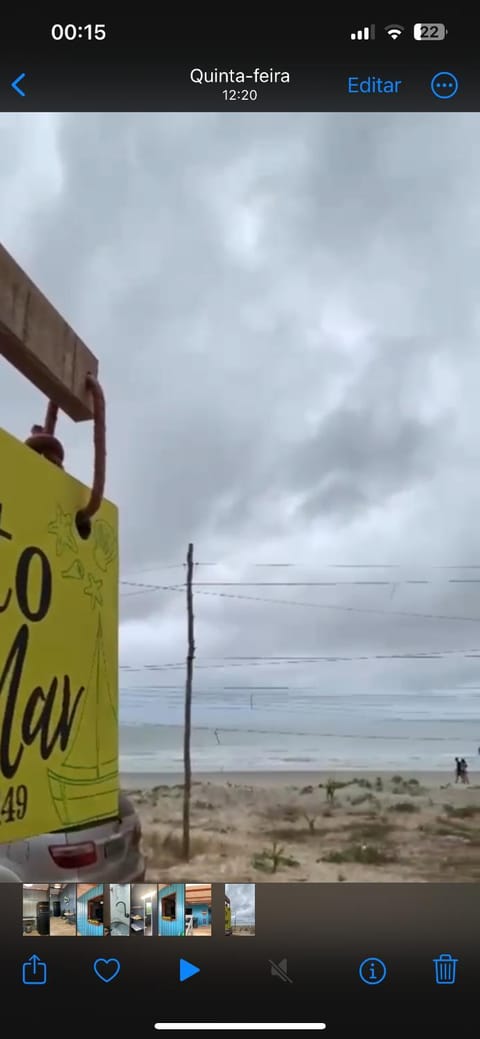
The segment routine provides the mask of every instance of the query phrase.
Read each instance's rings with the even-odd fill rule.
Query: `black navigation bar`
[[[57,22],[37,15],[24,26],[8,15],[0,38],[0,111],[226,111],[250,109],[268,111],[429,111],[446,110],[475,111],[480,109],[480,79],[475,26],[444,21],[433,23],[360,19],[357,24],[308,14],[290,22],[276,14],[274,23],[242,21],[238,24],[189,17],[182,22],[169,12],[156,19],[138,14],[128,19],[116,16],[105,23]]]
[[[0,109],[4,111],[230,111],[234,110],[287,111],[476,111],[480,109],[480,71],[457,66],[445,70],[431,62],[419,68],[391,63],[387,65],[373,61],[367,64],[353,61],[347,65],[339,66],[286,65],[280,69],[246,65],[224,69],[208,65],[129,68],[100,67],[94,62],[85,67],[74,62],[68,64],[22,66],[19,62],[5,70],[0,89]]]

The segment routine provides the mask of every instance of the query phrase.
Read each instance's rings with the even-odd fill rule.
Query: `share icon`
[[[278,977],[285,982],[292,983],[292,979],[288,976],[287,969],[287,959],[282,959],[278,964],[271,960],[268,961],[271,969],[271,975]]]

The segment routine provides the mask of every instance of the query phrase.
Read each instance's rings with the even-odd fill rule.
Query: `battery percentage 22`
[[[413,33],[414,39],[418,41],[440,41],[445,39],[448,31],[444,23],[415,23]]]

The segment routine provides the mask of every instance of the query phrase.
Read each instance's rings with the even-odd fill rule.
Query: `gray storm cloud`
[[[4,243],[98,355],[109,407],[108,495],[121,507],[122,579],[138,583],[122,587],[121,655],[123,664],[182,662],[186,649],[182,560],[192,539],[198,560],[218,565],[196,568],[197,581],[258,582],[254,585],[196,587],[197,659],[224,661],[221,668],[197,672],[202,688],[241,682],[411,689],[472,684],[477,664],[463,653],[480,643],[480,584],[451,584],[452,578],[480,578],[477,526],[480,506],[477,386],[480,381],[478,271],[480,231],[477,115],[236,115],[135,115],[1,116],[0,127],[9,145],[0,161],[0,211]],[[40,395],[1,362],[2,425],[22,439],[44,412]],[[91,469],[91,430],[63,420],[59,426],[71,472],[88,482]],[[233,667],[223,658],[241,655],[299,658],[294,663]],[[455,650],[439,661],[378,661],[374,655]],[[402,564],[398,570],[331,570],[333,563]],[[362,662],[308,663],[300,658],[329,655],[369,657]],[[310,585],[305,583],[384,578],[386,585]],[[294,563],[285,570],[252,565],[267,562]],[[303,587],[258,586],[272,581],[302,583]],[[471,565],[465,570],[440,569],[456,562]]]

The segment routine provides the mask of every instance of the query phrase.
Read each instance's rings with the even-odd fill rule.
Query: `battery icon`
[[[414,39],[417,41],[440,41],[445,39],[448,31],[444,23],[415,23],[413,31]]]

